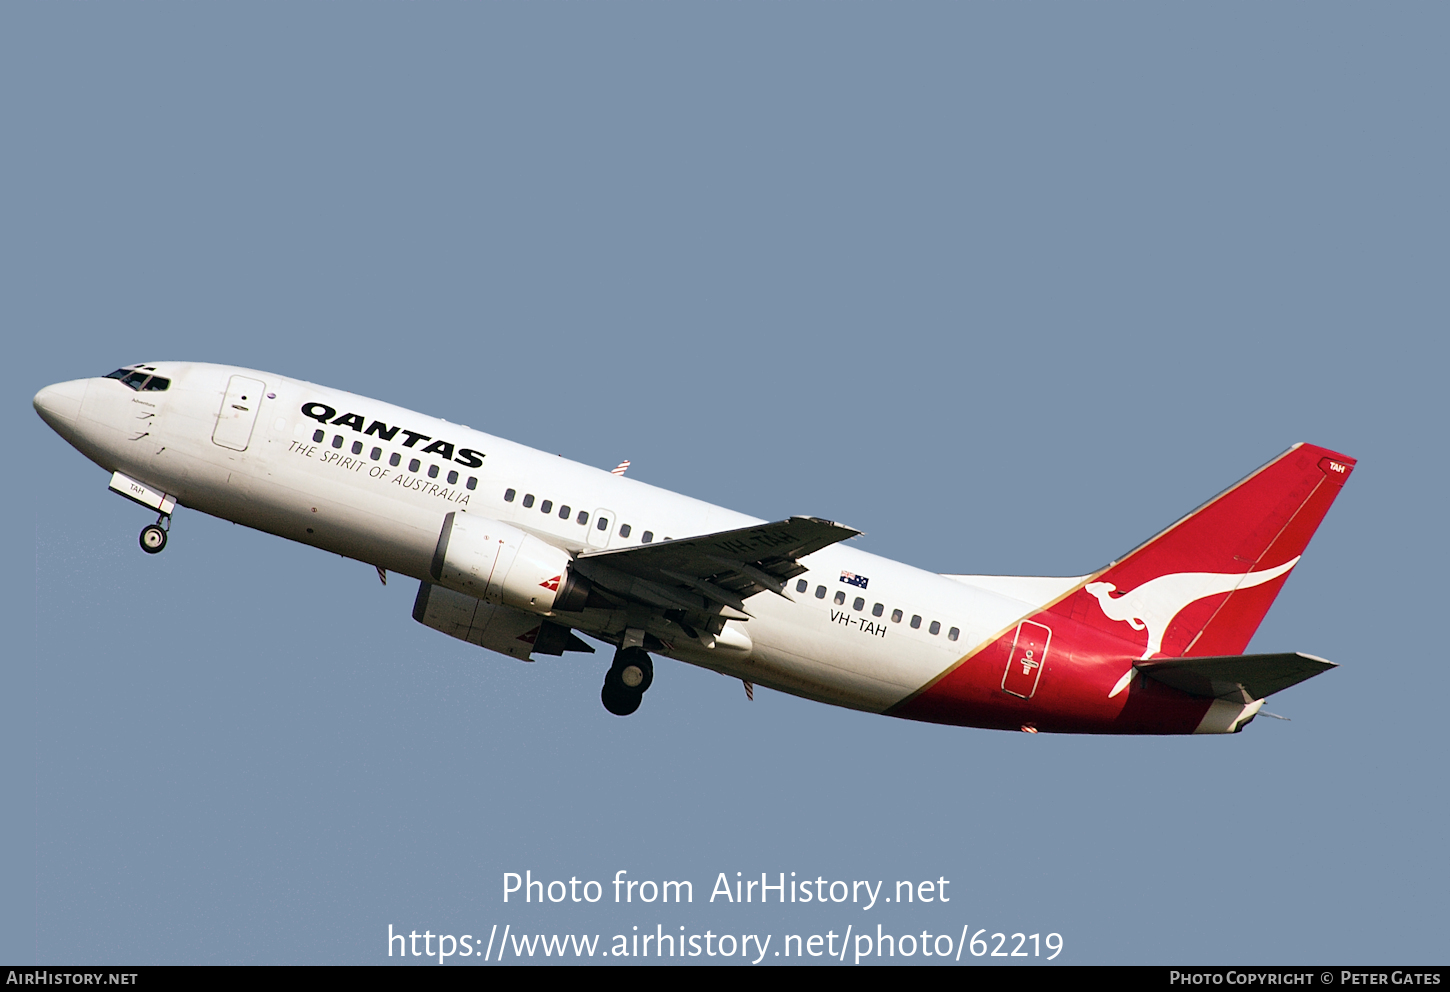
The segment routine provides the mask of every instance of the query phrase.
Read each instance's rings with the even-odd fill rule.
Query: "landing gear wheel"
[[[609,677],[617,680],[620,685],[633,691],[642,694],[651,687],[653,676],[653,668],[651,656],[642,648],[635,647],[621,650],[617,653],[610,671]]]
[[[139,541],[141,549],[149,554],[157,554],[165,548],[167,541],[167,532],[158,524],[149,524],[141,531]]]
[[[642,700],[642,694],[625,688],[606,680],[601,692],[601,700],[606,710],[610,713],[617,716],[627,716],[635,712],[639,707]]]
[[[632,647],[617,652],[613,663],[605,678],[601,693],[601,700],[607,711],[618,716],[628,716],[638,709],[644,693],[652,684],[653,674],[652,658],[642,648]]]

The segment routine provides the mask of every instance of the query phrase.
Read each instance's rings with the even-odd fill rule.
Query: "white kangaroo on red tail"
[[[1211,596],[1260,585],[1287,573],[1300,560],[1298,556],[1281,565],[1261,572],[1233,573],[1186,572],[1168,574],[1151,580],[1116,598],[1109,595],[1118,588],[1110,582],[1089,582],[1084,588],[1097,599],[1105,615],[1113,620],[1127,622],[1135,630],[1147,629],[1149,635],[1146,649],[1140,660],[1148,660],[1161,650],[1163,636],[1178,613],[1192,602]]]

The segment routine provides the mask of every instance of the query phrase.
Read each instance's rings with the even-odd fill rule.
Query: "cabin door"
[[[263,382],[235,374],[230,378],[229,385],[219,410],[213,440],[216,445],[243,452],[248,446],[265,387]]]
[[[1049,627],[1030,621],[1024,621],[1019,624],[1000,687],[1006,692],[1024,699],[1029,699],[1035,694],[1045,661],[1052,633]]]

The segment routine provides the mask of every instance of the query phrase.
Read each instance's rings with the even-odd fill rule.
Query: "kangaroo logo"
[[[1084,588],[1097,599],[1104,614],[1112,620],[1126,622],[1135,630],[1148,630],[1147,648],[1140,660],[1147,660],[1161,650],[1162,640],[1173,620],[1183,608],[1202,598],[1257,586],[1286,574],[1300,560],[1298,556],[1281,565],[1261,572],[1233,573],[1186,572],[1168,574],[1151,580],[1117,597],[1110,595],[1118,588],[1111,582],[1089,582]]]

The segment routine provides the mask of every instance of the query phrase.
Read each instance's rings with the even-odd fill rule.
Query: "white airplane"
[[[847,547],[855,529],[811,516],[762,521],[600,469],[347,392],[249,369],[190,363],[153,363],[45,387],[33,401],[44,422],[111,475],[110,489],[159,513],[139,536],[144,552],[162,551],[178,504],[338,554],[420,580],[413,617],[444,634],[523,660],[591,649],[574,630],[617,646],[600,695],[609,713],[632,714],[654,678],[651,654],[670,657],[761,685],[827,703],[917,720],[1029,732],[1153,734],[1238,732],[1260,711],[1266,696],[1328,669],[1332,663],[1304,654],[1241,655],[1356,461],[1312,445],[1298,444],[1143,545],[1090,575],[1070,577],[939,575]]]

